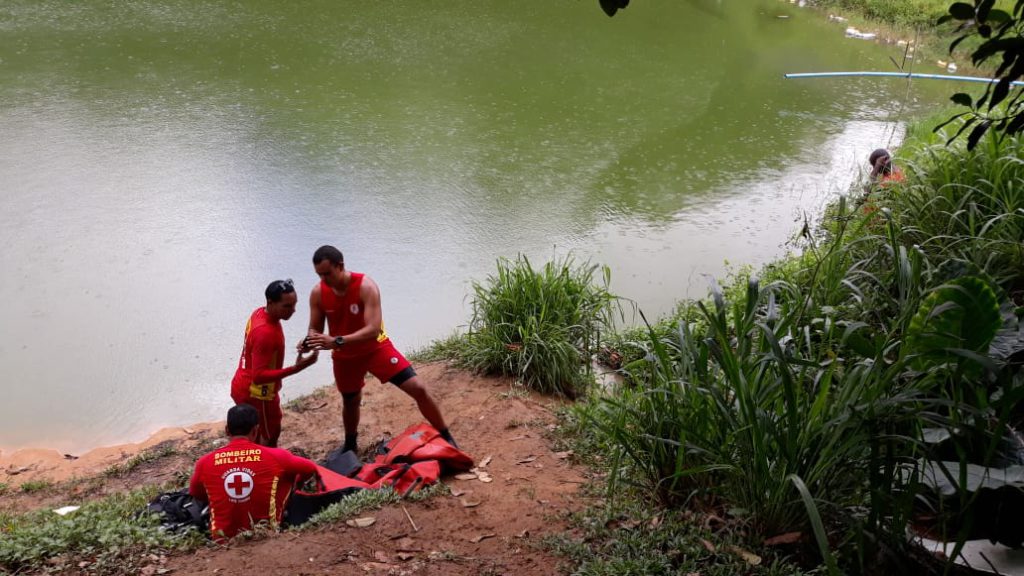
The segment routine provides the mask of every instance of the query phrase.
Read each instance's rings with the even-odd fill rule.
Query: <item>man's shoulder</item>
[[[305,458],[292,453],[289,450],[281,448],[270,448],[264,447],[268,454],[280,463],[300,463],[304,465],[315,467],[315,463]]]
[[[378,285],[370,275],[363,273],[360,285],[360,291],[378,291]]]

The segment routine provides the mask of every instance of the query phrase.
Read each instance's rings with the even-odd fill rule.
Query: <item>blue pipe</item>
[[[936,74],[898,72],[878,72],[863,71],[859,72],[838,72],[804,73],[785,74],[785,78],[790,79],[831,77],[857,77],[855,76],[882,77],[913,78],[943,80],[961,81],[968,82],[993,83],[998,82],[998,79],[983,78],[964,76],[960,76]],[[1015,81],[1011,83],[1014,86],[1024,86],[1024,81]]]

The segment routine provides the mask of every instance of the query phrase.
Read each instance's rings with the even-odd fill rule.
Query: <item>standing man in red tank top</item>
[[[393,345],[384,330],[379,288],[369,276],[345,269],[342,252],[333,246],[321,246],[314,254],[313,263],[321,282],[311,291],[309,335],[302,344],[316,349],[331,350],[336,385],[343,398],[343,424],[345,432],[344,450],[356,450],[362,390],[366,373],[371,373],[382,382],[391,382],[415,400],[423,416],[451,445],[456,446],[437,405],[420,382],[411,364]],[[330,333],[324,334],[325,319]]]
[[[259,414],[259,422],[256,432],[255,441],[263,446],[276,447],[281,430],[282,415],[279,392],[282,386],[282,379],[299,372],[317,361],[317,352],[304,357],[301,350],[294,365],[284,369],[285,340],[281,322],[289,319],[296,311],[297,297],[291,280],[276,280],[268,285],[265,291],[266,305],[253,311],[246,326],[243,350],[231,386],[231,395],[236,404],[247,404],[253,406]]]

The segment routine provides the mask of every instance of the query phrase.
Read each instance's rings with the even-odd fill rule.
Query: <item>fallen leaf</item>
[[[486,539],[491,538],[497,535],[494,533],[486,533],[488,534],[483,534],[476,536],[469,540],[473,543],[478,543]]]
[[[407,561],[415,557],[415,554],[407,552],[400,552],[395,556],[397,556],[399,560],[406,561]]]
[[[650,525],[651,528],[655,528],[659,527],[662,521],[662,519],[660,516],[656,516],[651,520]]]
[[[769,538],[764,541],[764,545],[768,546],[772,546],[786,544],[791,544],[799,542],[802,538],[802,533],[798,531],[794,532],[789,532]]]
[[[373,555],[374,559],[382,563],[388,563],[388,555],[383,551],[377,550],[379,551],[375,551]]]
[[[493,482],[493,478],[489,476],[483,476],[479,478],[480,481],[484,483],[489,483]]]
[[[493,456],[491,455],[486,456],[479,466],[479,468],[486,468],[492,460]]]
[[[185,427],[183,430],[186,434],[191,435],[192,435],[196,432],[193,429]]]
[[[526,538],[530,535],[529,529],[525,529],[519,533],[517,537],[520,538]]]
[[[700,540],[702,544],[709,552],[713,553],[717,552],[715,547],[712,543],[705,539],[700,539]]]
[[[352,519],[346,521],[346,524],[352,527],[364,528],[370,526],[374,524],[376,520],[374,517],[364,517],[360,518]]]
[[[532,455],[517,461],[517,464],[525,464],[530,463],[536,460],[538,456],[534,456]]]
[[[141,568],[140,573],[143,576],[153,576],[156,572],[156,567],[148,565]]]
[[[730,551],[736,554],[752,566],[756,566],[760,565],[762,561],[761,557],[753,553],[734,545],[729,547]]]
[[[477,479],[477,474],[473,473],[462,473],[455,475],[455,479],[460,480],[470,480]]]
[[[516,441],[524,439],[529,437],[529,435],[520,435],[509,439],[509,441]]]
[[[449,487],[450,494],[455,497],[459,497],[463,495],[468,493],[468,491],[459,490],[459,489],[453,487]]]
[[[459,500],[461,501],[463,507],[467,508],[471,508],[479,506],[482,502],[478,500],[476,501],[471,501],[463,498]]]
[[[560,459],[565,459],[569,457],[573,454],[573,453],[572,449],[568,451],[558,452],[554,453],[555,458]]]

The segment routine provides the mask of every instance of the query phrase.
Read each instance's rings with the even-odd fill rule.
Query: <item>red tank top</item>
[[[360,289],[365,274],[352,272],[350,281],[345,292],[342,296],[336,295],[333,290],[322,281],[320,286],[321,290],[321,306],[327,320],[330,336],[342,336],[353,333],[366,326],[364,314],[365,306],[360,295]],[[333,355],[340,357],[348,357],[359,356],[373,351],[382,343],[386,342],[388,338],[382,322],[380,334],[374,339],[344,344],[341,348],[334,350]]]

